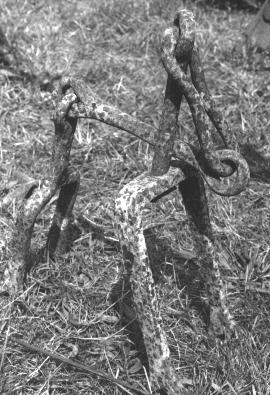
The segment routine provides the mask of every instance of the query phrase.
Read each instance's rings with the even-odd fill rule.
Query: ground
[[[137,352],[111,303],[109,296],[112,285],[116,280],[122,264],[120,252],[86,233],[75,242],[70,254],[58,261],[40,263],[29,275],[25,290],[13,300],[5,296],[0,296],[0,345],[0,392],[4,394],[111,394],[128,393],[111,383],[4,340],[8,334],[16,334],[28,342],[84,364],[149,391],[146,370],[142,368]],[[184,2],[171,0],[100,0],[30,1],[2,0],[1,25],[9,41],[15,44],[25,59],[24,67],[39,75],[71,74],[84,78],[103,99],[142,120],[156,126],[160,117],[166,77],[159,55],[160,34],[172,20],[175,10]],[[198,310],[190,303],[190,294],[179,284],[176,268],[161,277],[158,287],[162,312],[176,370],[188,380],[194,394],[270,394],[269,340],[270,330],[269,292],[259,289],[269,283],[270,272],[269,239],[269,214],[270,198],[268,185],[252,181],[247,190],[236,198],[220,198],[208,192],[211,218],[215,235],[222,248],[221,261],[231,309],[240,328],[241,337],[222,342],[210,338]],[[240,10],[222,10],[186,0],[185,6],[194,12],[198,25],[197,37],[209,87],[217,104],[241,142],[250,141],[255,145],[268,144],[270,85],[269,58],[246,48],[243,41],[243,31],[254,15]],[[125,133],[93,121],[79,122],[71,156],[73,164],[79,169],[82,182],[75,210],[76,216],[81,213],[106,227],[108,235],[116,238],[113,219],[113,201],[121,186],[148,168],[151,162],[151,152],[148,145]],[[15,163],[18,168],[38,179],[47,176],[54,130],[51,118],[50,96],[40,88],[37,82],[21,78],[3,68],[1,72],[0,167],[7,167]],[[174,249],[192,249],[192,240],[188,230],[186,216],[179,196],[169,197],[157,208],[157,222],[163,224],[162,235],[168,239]],[[179,132],[183,139],[195,133],[188,107],[184,102],[181,111]],[[50,208],[37,225],[36,243],[42,243],[48,229]],[[9,223],[1,220],[2,244],[8,239]],[[10,259],[2,251],[2,259]]]

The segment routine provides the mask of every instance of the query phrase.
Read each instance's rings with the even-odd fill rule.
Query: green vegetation
[[[158,126],[166,78],[159,56],[159,43],[162,32],[171,21],[182,1],[170,0],[48,0],[26,1],[2,0],[1,26],[10,41],[15,43],[25,60],[24,69],[31,68],[34,74],[71,74],[84,78],[103,99],[146,122]],[[270,204],[269,186],[251,180],[250,187],[237,198],[220,198],[208,192],[213,229],[222,251],[220,258],[231,309],[239,326],[240,337],[222,343],[208,336],[199,312],[191,305],[189,295],[178,281],[176,267],[172,275],[163,275],[158,286],[163,317],[176,370],[193,384],[192,390],[197,394],[270,394],[270,291],[259,289],[270,282],[269,212]],[[118,251],[86,234],[76,241],[71,253],[56,262],[41,262],[30,274],[25,291],[13,301],[4,296],[0,297],[0,334],[16,333],[29,342],[98,369],[149,391],[145,372],[142,368],[137,354],[109,299],[110,290],[118,275],[122,262]],[[268,141],[270,88],[269,57],[245,50],[242,33],[253,16],[243,11],[227,11],[206,6],[202,8],[187,0],[184,6],[194,11],[198,25],[197,37],[210,91],[241,143],[249,141],[258,146],[270,146]],[[81,213],[106,227],[108,235],[115,235],[113,220],[113,201],[120,187],[148,168],[151,158],[148,145],[125,133],[94,121],[80,121],[71,155],[73,163],[80,171],[82,181],[75,213]],[[38,179],[48,175],[52,139],[54,131],[50,116],[52,108],[49,94],[40,90],[38,85],[15,76],[8,78],[6,70],[0,69],[1,116],[0,121],[0,167],[7,167],[15,163],[22,170]],[[119,394],[120,390],[113,385],[48,358],[1,339],[0,370],[0,394]],[[166,198],[157,209],[157,221],[163,224],[162,235],[170,240],[174,249],[192,249],[192,240],[188,230],[186,215],[180,201]],[[187,104],[183,103],[180,119],[180,135],[188,139],[194,135],[194,128]],[[49,208],[39,222],[35,238],[37,245],[44,242],[52,208]],[[2,260],[10,259],[4,245],[9,237],[10,228],[8,219],[0,222],[1,237],[0,246]]]

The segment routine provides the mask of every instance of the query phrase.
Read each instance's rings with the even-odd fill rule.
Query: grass
[[[161,112],[166,76],[159,58],[159,46],[161,33],[171,21],[175,11],[183,2],[172,0],[100,0],[30,1],[2,0],[1,24],[10,42],[14,42],[26,60],[22,66],[38,75],[72,74],[84,78],[103,99],[146,122],[157,126]],[[177,372],[192,381],[194,394],[270,394],[269,342],[270,330],[269,293],[257,291],[261,284],[269,284],[269,189],[267,185],[251,181],[249,188],[237,198],[221,198],[209,193],[209,203],[213,228],[222,252],[223,271],[231,307],[240,328],[240,338],[221,343],[209,337],[198,312],[191,305],[188,294],[179,285],[176,275],[163,275],[158,286],[166,332],[172,349],[172,356]],[[118,275],[122,262],[119,252],[86,234],[75,243],[71,253],[57,262],[42,262],[31,272],[24,292],[13,300],[0,296],[0,331],[3,336],[15,332],[27,341],[132,383],[141,388],[149,389],[146,376],[136,351],[109,300],[110,290]],[[247,12],[222,10],[186,0],[186,7],[194,11],[198,24],[198,39],[206,75],[212,95],[241,142],[251,141],[254,145],[268,144],[270,86],[269,81],[269,58],[254,52],[247,52],[242,44],[242,32],[253,16]],[[75,210],[106,226],[109,234],[115,235],[113,221],[113,202],[120,187],[149,167],[151,156],[147,145],[124,133],[93,121],[81,121],[78,127],[71,156],[74,166],[80,170],[82,183]],[[50,161],[53,124],[50,119],[51,106],[48,95],[40,90],[38,84],[16,78],[8,79],[1,69],[0,167],[13,165],[37,178],[46,176]],[[6,394],[120,394],[120,390],[110,383],[36,353],[31,353],[19,345],[3,341],[1,345],[0,392]],[[164,224],[163,233],[171,242],[174,249],[181,247],[192,249],[192,241],[181,200],[165,199],[157,211],[159,221]],[[180,135],[189,139],[194,131],[188,107],[184,102],[181,110]],[[1,221],[1,261],[9,259],[5,246],[11,220]],[[39,224],[36,243],[41,243],[48,225],[49,211]]]

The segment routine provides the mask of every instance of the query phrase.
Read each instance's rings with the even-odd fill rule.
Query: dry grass
[[[161,33],[182,1],[156,0],[87,0],[30,1],[2,0],[1,24],[11,42],[15,42],[25,59],[25,67],[31,67],[34,73],[71,74],[83,77],[105,100],[157,127],[161,109],[166,76],[159,59],[159,41]],[[270,394],[269,342],[270,332],[269,294],[247,289],[269,282],[269,187],[252,181],[250,187],[239,197],[227,199],[209,195],[212,222],[216,237],[223,249],[224,275],[227,280],[228,296],[240,329],[241,337],[221,344],[209,338],[198,313],[191,305],[185,291],[179,287],[176,276],[164,276],[160,281],[161,306],[176,369],[192,381],[195,394]],[[95,240],[89,234],[77,241],[71,253],[58,262],[42,263],[30,274],[25,292],[12,300],[1,296],[0,328],[1,334],[18,333],[27,341],[76,360],[147,389],[147,381],[133,346],[118,319],[108,297],[112,283],[116,280],[121,262],[120,253]],[[262,139],[268,141],[270,85],[269,65],[258,54],[246,52],[241,45],[241,32],[252,16],[242,11],[231,11],[198,7],[195,2],[186,1],[186,6],[194,11],[199,25],[199,36],[202,58],[212,94],[241,141],[251,140],[258,145]],[[73,164],[80,169],[82,184],[76,210],[103,224],[113,234],[113,201],[120,187],[147,168],[150,158],[147,145],[122,132],[95,122],[80,122],[72,151]],[[1,71],[0,166],[7,166],[14,163],[21,169],[38,178],[45,174],[50,160],[53,125],[50,119],[50,104],[37,85],[18,79],[7,79]],[[111,384],[54,361],[47,357],[32,353],[12,343],[2,344],[0,370],[1,394],[120,394],[119,390]],[[172,241],[174,248],[181,246],[191,248],[192,242],[186,226],[187,221],[181,204],[166,200],[158,210],[159,220],[166,223],[163,231]],[[194,132],[188,108],[184,103],[181,113],[181,135],[187,137]],[[1,226],[4,241],[9,231],[6,221]],[[39,230],[47,229],[48,219],[39,224]],[[237,261],[232,251],[240,257]]]

